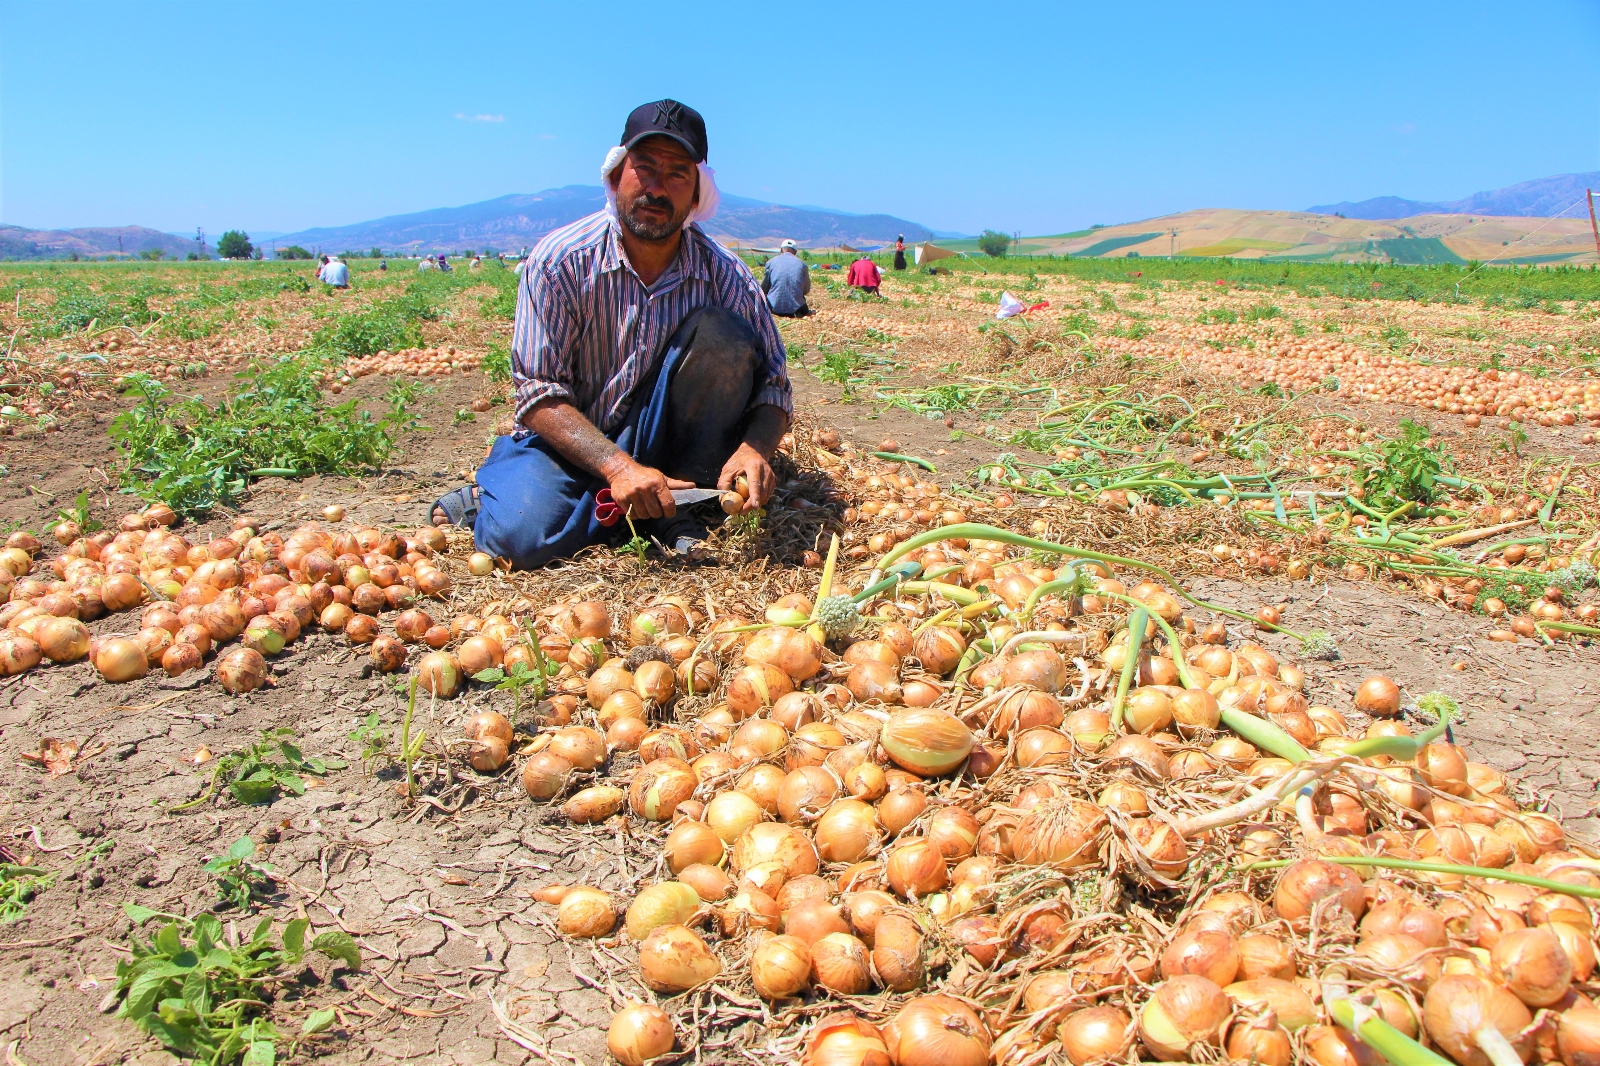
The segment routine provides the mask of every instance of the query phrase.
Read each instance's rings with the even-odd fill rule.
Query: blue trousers
[[[634,390],[626,419],[608,437],[639,463],[659,469],[668,476],[711,488],[742,438],[746,412],[756,385],[757,356],[754,331],[742,318],[721,308],[706,307],[691,313],[669,339],[652,369]],[[480,550],[510,560],[517,569],[530,569],[614,538],[618,529],[601,526],[594,518],[595,495],[606,483],[570,462],[535,432],[524,430],[514,435],[498,437],[475,478],[479,489],[479,512],[473,529]]]

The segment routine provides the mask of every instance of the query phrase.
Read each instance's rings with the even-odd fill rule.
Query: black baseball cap
[[[620,143],[623,148],[631,148],[639,141],[649,136],[665,135],[681,143],[696,163],[703,163],[707,158],[707,138],[704,120],[698,111],[670,98],[638,106],[628,116]]]

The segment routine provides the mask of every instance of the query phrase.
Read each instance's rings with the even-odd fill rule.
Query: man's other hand
[[[676,507],[671,495],[672,490],[694,488],[691,483],[666,477],[661,471],[638,463],[625,455],[618,455],[603,472],[611,489],[613,500],[635,520],[673,517]]]
[[[738,476],[743,474],[748,482],[749,491],[743,511],[747,513],[765,505],[771,497],[776,487],[775,475],[768,461],[751,444],[745,443],[740,446],[723,466],[718,482],[718,488],[726,490],[733,487]]]

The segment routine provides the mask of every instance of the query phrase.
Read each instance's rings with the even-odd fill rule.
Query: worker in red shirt
[[[879,295],[879,287],[881,283],[881,276],[877,267],[865,253],[852,263],[847,274],[847,284],[876,296]]]

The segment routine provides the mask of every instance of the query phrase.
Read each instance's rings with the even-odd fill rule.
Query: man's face
[[[668,240],[680,230],[696,202],[698,189],[698,172],[694,160],[677,141],[665,136],[653,136],[640,142],[630,149],[616,173],[617,212],[620,220],[634,237],[651,243]]]

